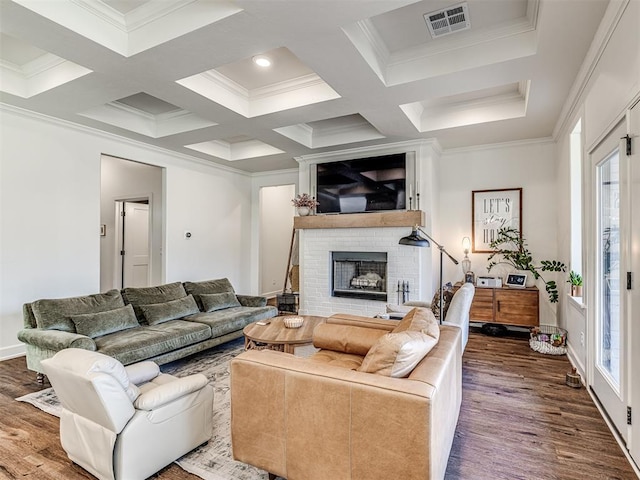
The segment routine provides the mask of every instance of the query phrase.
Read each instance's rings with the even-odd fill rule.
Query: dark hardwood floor
[[[565,385],[565,375],[570,368],[567,358],[543,355],[530,350],[526,339],[513,337],[496,338],[473,332],[464,355],[463,378],[463,404],[446,475],[447,479],[477,480],[616,479],[632,480],[637,478],[584,388],[574,389]],[[40,411],[31,405],[14,401],[16,397],[39,390],[34,374],[26,369],[25,358],[21,357],[0,363],[0,479],[89,479],[93,477],[69,461],[59,443],[58,419]],[[198,480],[175,465],[171,465],[152,477],[165,480]]]

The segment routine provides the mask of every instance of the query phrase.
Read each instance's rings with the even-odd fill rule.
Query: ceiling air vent
[[[464,2],[444,9],[424,14],[424,17],[432,37],[434,38],[453,33],[457,31],[465,30],[471,27],[469,18],[467,2]]]

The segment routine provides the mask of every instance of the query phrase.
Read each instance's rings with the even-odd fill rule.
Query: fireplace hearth
[[[331,296],[336,297],[346,297],[382,301],[387,301],[387,252],[341,252],[331,252],[332,260],[332,283]]]

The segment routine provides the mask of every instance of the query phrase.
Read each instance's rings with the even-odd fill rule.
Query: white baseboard
[[[577,372],[581,375],[582,384],[586,386],[587,384],[585,371],[586,371],[585,367],[582,363],[580,359],[573,348],[571,343],[567,343],[567,356],[572,366],[576,368]]]
[[[26,355],[24,343],[11,346],[5,347],[0,348],[0,361],[6,360]]]
[[[272,298],[276,298],[277,295],[282,294],[282,291],[280,290],[276,290],[278,291],[266,292],[259,295],[270,299]]]
[[[581,376],[581,380],[593,402],[621,449],[639,479],[640,477],[640,470],[628,452],[625,441],[623,440],[606,413],[599,400],[588,384],[585,373],[585,368],[569,342],[567,345],[567,356],[570,362]]]
[[[631,456],[627,448],[626,443],[620,435],[601,404],[598,398],[590,388],[586,389],[594,404],[598,410],[622,451],[635,473],[640,479],[640,469]]]

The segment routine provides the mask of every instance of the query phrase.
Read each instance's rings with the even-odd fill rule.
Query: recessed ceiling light
[[[271,65],[271,61],[268,57],[261,55],[257,56],[254,56],[252,60],[257,65],[265,68],[270,66]]]

